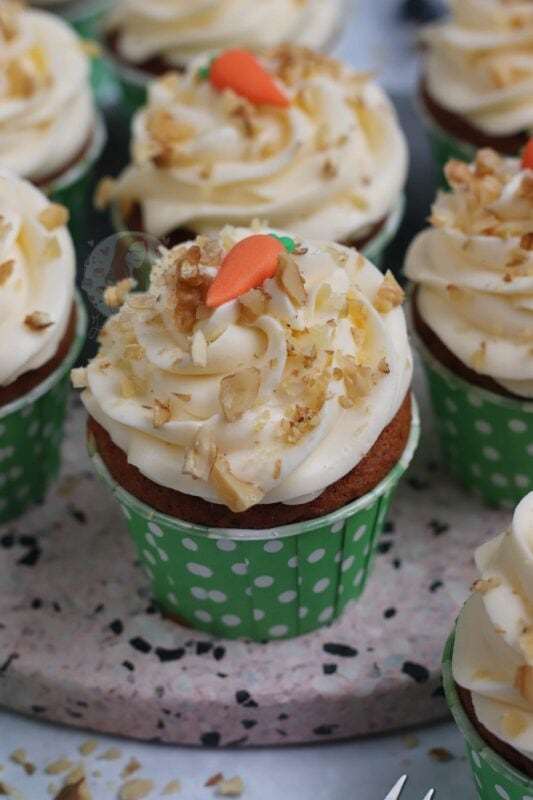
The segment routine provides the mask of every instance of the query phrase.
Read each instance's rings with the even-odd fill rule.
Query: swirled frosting
[[[171,66],[180,66],[199,55],[204,55],[232,47],[243,46],[253,50],[275,46],[285,42],[292,42],[319,49],[329,41],[336,30],[342,9],[342,0],[234,0],[169,0],[121,0],[109,21],[109,29],[118,32],[117,48],[122,58],[134,64],[141,64],[150,58],[159,57]]]
[[[466,118],[470,123],[488,135],[505,136],[533,130],[533,5],[526,0],[451,0],[451,19],[428,27],[423,37],[428,47],[426,77],[429,94],[443,107]]]
[[[445,172],[453,190],[449,193],[440,193],[434,205],[431,219],[433,227],[418,235],[407,256],[406,275],[418,285],[417,306],[423,319],[454,354],[466,365],[480,374],[487,375],[513,394],[533,398],[533,171],[522,168],[520,160],[502,159],[492,151],[482,150],[472,166],[450,161]]]
[[[0,9],[0,163],[18,174],[35,182],[40,182],[59,173],[78,156],[88,142],[95,122],[95,111],[89,80],[89,59],[82,49],[80,40],[70,27],[58,17],[48,12],[26,9],[11,0],[4,0]]]
[[[62,208],[51,204],[43,194],[27,182],[0,168],[0,344],[0,386],[7,386],[28,371],[39,368],[54,356],[66,330],[72,307],[74,295],[75,257],[71,238],[63,222],[66,216]]]
[[[83,381],[76,374],[76,384],[88,386],[82,396],[90,415],[102,425],[136,468],[157,484],[228,506],[238,512],[258,503],[301,503],[315,497],[358,464],[400,408],[410,385],[412,362],[401,303],[403,293],[390,274],[386,277],[354,250],[318,242],[300,243],[293,255],[280,258],[277,275],[241,297],[210,310],[205,304],[206,292],[225,254],[237,243],[258,230],[226,228],[217,234],[165,251],[153,270],[149,292],[129,294],[119,312],[105,323],[98,356],[89,364]],[[115,304],[126,287],[122,283],[107,292]]]
[[[476,553],[476,562],[481,578],[474,585],[474,592],[467,602],[458,621],[453,658],[453,672],[455,680],[459,685],[471,691],[475,713],[479,720],[491,733],[529,758],[533,757],[533,494],[529,493],[520,503],[515,511],[512,524],[507,531],[479,548]]]
[[[141,205],[145,229],[157,237],[183,226],[201,233],[226,223],[247,225],[257,217],[302,236],[345,242],[363,237],[393,209],[402,190],[407,171],[407,148],[391,102],[367,74],[357,73],[335,61],[302,48],[282,47],[263,55],[263,63],[291,101],[289,107],[255,106],[228,90],[221,93],[197,74],[204,61],[196,60],[186,75],[173,74],[150,85],[148,105],[136,117],[133,128],[132,165],[121,175],[114,195],[125,204],[135,202]]]

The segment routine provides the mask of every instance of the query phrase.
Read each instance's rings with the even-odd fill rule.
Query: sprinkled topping
[[[33,331],[40,331],[50,327],[53,323],[53,321],[47,312],[35,311],[25,317],[24,324]]]
[[[56,203],[52,203],[40,213],[38,218],[41,223],[47,230],[51,231],[67,224],[69,220],[69,211],[65,206]]]

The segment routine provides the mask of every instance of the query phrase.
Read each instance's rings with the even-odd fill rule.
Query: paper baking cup
[[[417,344],[426,372],[444,462],[454,477],[467,489],[475,493],[491,506],[514,508],[524,495],[533,489],[533,402],[502,396],[469,383],[442,365],[428,350],[418,337]]]
[[[87,325],[87,318],[81,297],[76,294],[77,319],[75,336],[67,356],[56,370],[27,394],[0,408],[0,525],[20,516],[30,505],[43,501],[51,482],[57,477],[60,465],[60,451],[70,386],[69,373],[83,346]]]
[[[85,156],[70,169],[65,172],[60,178],[41,188],[49,197],[52,201],[63,204],[69,209],[70,215],[69,229],[76,244],[88,241],[91,237],[91,210],[93,206],[93,197],[96,181],[95,167],[104,149],[107,139],[107,133],[103,117],[99,112],[96,116],[95,129],[91,146]]]
[[[383,227],[379,232],[362,250],[366,258],[379,268],[383,267],[383,258],[385,250],[395,237],[403,220],[406,204],[405,195],[401,194],[394,208],[388,217]]]
[[[362,595],[371,567],[375,549],[396,485],[409,464],[419,439],[419,420],[415,402],[410,437],[403,456],[385,479],[368,494],[338,511],[318,519],[268,530],[229,530],[199,526],[163,514],[151,508],[124,490],[110,475],[98,453],[93,438],[89,437],[88,447],[96,471],[113,492],[119,502],[143,566],[151,582],[153,596],[166,613],[174,615],[191,627],[225,638],[247,638],[259,641],[297,637],[326,625],[339,616],[350,602],[354,602]]]
[[[403,193],[398,199],[392,211],[389,215],[384,225],[377,235],[362,249],[362,254],[377,267],[382,267],[384,251],[395,237],[403,219],[406,202]],[[128,227],[117,203],[113,203],[111,207],[111,219],[114,230],[118,233],[123,233],[128,231]]]
[[[447,643],[444,654],[442,667],[443,683],[446,699],[455,721],[465,739],[467,751],[478,795],[481,800],[530,800],[533,796],[533,781],[510,765],[489,747],[476,731],[463,707],[457,691],[452,671],[452,660],[454,644],[454,635],[452,634]]]

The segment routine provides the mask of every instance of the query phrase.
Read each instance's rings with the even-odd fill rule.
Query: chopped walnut
[[[321,174],[324,179],[329,180],[334,179],[338,174],[338,167],[332,160],[328,158],[324,162],[321,169]]]
[[[475,174],[479,177],[483,177],[486,175],[492,175],[496,173],[499,173],[502,168],[503,160],[497,152],[489,148],[482,148],[477,153],[475,160]]]
[[[347,397],[354,403],[358,403],[362,399],[369,395],[376,383],[376,375],[370,366],[358,364],[353,356],[343,356],[339,358],[340,364],[343,374],[344,383]]]
[[[60,773],[66,772],[72,769],[74,765],[71,761],[65,758],[62,758],[48,764],[45,768],[45,773],[51,775],[62,774]]]
[[[182,472],[207,482],[216,459],[217,455],[217,449],[213,434],[209,429],[202,427],[195,438],[193,445],[186,450]]]
[[[230,779],[220,781],[217,786],[216,793],[218,796],[227,797],[241,797],[244,791],[244,784],[241,778],[237,776]]]
[[[120,800],[142,800],[150,794],[154,788],[154,782],[149,779],[133,779],[123,784],[119,791],[119,796]]]
[[[175,299],[174,318],[177,329],[182,333],[191,334],[197,321],[199,311],[205,304],[206,293],[213,278],[205,274],[198,264],[203,261],[204,250],[205,244],[187,247],[179,246],[170,251],[167,257],[175,266],[175,285],[173,290]]]
[[[73,388],[78,389],[82,389],[86,388],[88,384],[87,379],[87,372],[86,368],[81,367],[79,368],[73,368],[70,373],[70,377]]]
[[[533,232],[530,232],[523,235],[520,240],[520,247],[525,250],[529,251],[533,251]]]
[[[115,196],[117,181],[110,177],[104,177],[98,182],[94,197],[94,204],[96,209],[102,211],[106,210],[114,198]]]
[[[95,739],[88,739],[81,744],[78,749],[81,755],[86,757],[90,755],[97,749],[98,745],[98,741]]]
[[[279,284],[287,294],[294,305],[299,307],[305,304],[307,297],[304,280],[299,270],[296,260],[287,253],[283,253],[279,256],[278,263],[278,269],[276,276]]]
[[[244,413],[252,408],[257,399],[261,381],[261,376],[259,371],[256,367],[251,367],[223,378],[220,384],[219,400],[226,421],[230,422],[234,422],[240,419]]]
[[[171,420],[172,416],[171,406],[169,401],[162,401],[155,398],[153,409],[153,425],[155,429],[163,426]]]
[[[14,269],[15,263],[13,259],[10,259],[0,264],[0,287],[5,284],[12,274]]]
[[[45,228],[50,231],[54,230],[67,224],[70,216],[67,208],[61,204],[55,203],[51,203],[38,215],[38,219]]]
[[[264,498],[264,493],[259,487],[252,483],[243,481],[237,478],[231,471],[229,463],[224,456],[219,455],[216,459],[211,472],[211,481],[221,499],[230,510],[236,513],[241,513],[260,502]]]
[[[117,308],[123,305],[129,293],[136,285],[136,281],[131,278],[124,278],[114,285],[106,287],[104,291],[104,303],[110,308]]]
[[[374,299],[374,307],[380,314],[387,314],[395,308],[399,306],[404,302],[405,294],[392,273],[388,270]]]
[[[533,703],[533,667],[525,665],[519,667],[516,672],[514,686],[528,703]]]
[[[49,327],[53,324],[53,320],[47,312],[36,311],[26,316],[24,322],[27,327],[34,331],[40,331]]]

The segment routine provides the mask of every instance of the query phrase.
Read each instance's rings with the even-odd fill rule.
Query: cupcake
[[[513,506],[532,487],[531,458],[531,434],[533,403],[533,162],[529,146],[524,161],[500,157],[494,150],[480,150],[473,164],[450,160],[445,171],[452,191],[439,194],[432,210],[431,227],[417,236],[407,255],[406,274],[414,284],[413,317],[427,374],[445,458],[453,474],[467,487],[476,490],[489,504]]]
[[[480,798],[486,800],[498,797],[510,800],[524,800],[533,794],[533,619],[531,608],[532,560],[531,530],[533,525],[533,492],[524,497],[516,509],[511,526],[507,531],[479,548],[476,553],[476,562],[481,578],[473,585],[473,593],[466,603],[458,620],[455,632],[447,646],[444,661],[444,684],[448,701],[455,718],[465,738]]]
[[[56,16],[47,12],[25,8],[18,3],[5,0],[0,11],[0,62],[4,79],[0,86],[0,164],[33,183],[56,201],[68,206],[73,215],[80,215],[84,191],[89,208],[89,172],[102,150],[105,138],[103,124],[95,108],[89,80],[90,61],[78,37],[66,23]]]
[[[105,291],[108,303],[121,309],[104,325],[99,353],[76,379],[89,415],[89,445],[97,471],[112,488],[122,506],[141,559],[151,577],[153,593],[165,611],[194,626],[224,636],[260,639],[299,635],[330,621],[362,592],[391,493],[409,461],[417,440],[418,426],[410,392],[412,361],[401,304],[403,293],[390,273],[384,276],[357,252],[334,244],[296,240],[268,229],[226,229],[164,251],[152,270],[148,292],[131,292],[128,278]]]
[[[451,156],[471,162],[477,148],[489,147],[506,156],[517,156],[533,128],[533,64],[531,57],[533,38],[533,7],[530,3],[517,0],[451,0],[451,17],[444,21],[427,27],[422,39],[427,49],[426,67],[421,86],[421,103],[428,127],[436,160],[442,168]]]
[[[147,104],[133,121],[132,161],[104,198],[117,202],[125,227],[143,231],[174,244],[217,229],[225,223],[248,226],[257,217],[302,237],[334,241],[362,249],[375,263],[397,229],[402,213],[402,194],[407,172],[407,146],[391,102],[367,73],[356,72],[344,64],[304,48],[285,45],[256,57],[247,51],[232,50],[218,56],[210,65],[200,57],[181,74],[174,72],[150,84]]]
[[[219,51],[243,46],[254,51],[290,42],[316,49],[324,49],[332,40],[339,26],[344,0],[262,0],[261,4],[253,0],[204,0],[192,4],[187,0],[151,0],[150,4],[142,0],[119,0],[106,25],[107,32],[105,38],[107,49],[122,79],[126,103],[131,112],[144,102],[147,82],[151,78],[163,75],[170,70],[181,70],[199,57],[207,60]]]
[[[64,207],[52,203],[29,183],[0,167],[0,340],[4,345],[0,350],[0,523],[13,519],[32,503],[42,500],[59,467],[59,452],[69,387],[69,372],[81,348],[85,326],[85,314],[74,293],[75,258],[72,241],[66,227],[68,212]]]

